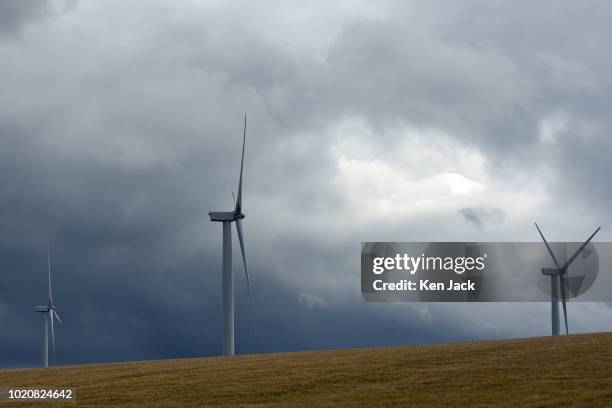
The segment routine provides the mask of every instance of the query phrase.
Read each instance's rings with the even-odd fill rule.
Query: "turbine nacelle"
[[[210,220],[214,222],[232,222],[246,218],[243,213],[234,211],[228,211],[222,212],[212,211],[209,212]]]
[[[556,275],[561,275],[565,272],[563,272],[559,269],[555,268],[542,268],[541,271],[543,275],[551,276]]]

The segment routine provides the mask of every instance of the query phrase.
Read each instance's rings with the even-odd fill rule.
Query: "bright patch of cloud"
[[[320,296],[316,294],[312,293],[300,293],[298,298],[298,302],[306,307],[306,308],[311,309],[323,308],[327,307],[327,302]]]
[[[566,130],[568,126],[568,121],[566,115],[560,113],[556,113],[556,114],[544,117],[545,118],[541,119],[538,125],[538,134],[541,141],[545,143],[555,143],[559,137],[560,133]]]
[[[333,131],[340,136],[333,150],[337,165],[337,172],[334,182],[344,199],[344,210],[360,221],[385,220],[389,222],[395,219],[456,213],[459,209],[469,207],[486,207],[503,209],[513,221],[531,216],[546,199],[546,190],[542,182],[548,178],[543,172],[540,179],[534,179],[524,174],[512,174],[496,172],[483,152],[458,140],[438,130],[420,129],[404,126],[377,134],[361,120],[353,118],[338,125]],[[394,141],[386,151],[382,151],[379,141],[386,138]],[[378,144],[370,143],[369,140],[377,140]]]

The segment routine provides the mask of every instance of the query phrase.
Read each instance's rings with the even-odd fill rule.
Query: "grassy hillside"
[[[66,405],[71,407],[158,406],[168,407],[235,406],[282,407],[354,406],[443,407],[558,407],[563,406],[612,407],[612,334],[591,334],[476,343],[276,354],[242,356],[233,358],[209,358],[63,367],[44,369],[0,370],[0,387],[72,387],[77,389],[77,403]],[[0,402],[0,408],[8,407],[43,406],[38,404]]]

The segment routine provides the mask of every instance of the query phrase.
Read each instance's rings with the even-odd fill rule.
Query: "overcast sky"
[[[51,241],[56,305],[65,324],[56,330],[58,364],[215,355],[221,353],[221,225],[209,221],[208,210],[231,210],[237,185],[243,113],[248,112],[244,189],[244,232],[254,297],[254,314],[249,313],[245,279],[235,246],[234,271],[237,278],[237,353],[459,341],[545,335],[550,332],[549,304],[368,304],[359,293],[361,241],[538,241],[533,221],[538,221],[551,241],[582,240],[601,224],[598,241],[611,241],[612,158],[612,54],[610,50],[612,3],[605,1],[412,1],[229,2],[225,1],[78,1],[0,0],[0,366],[32,366],[40,361],[41,328],[33,306],[46,303],[46,244]],[[568,305],[571,332],[612,330],[612,312],[607,304],[577,303]]]

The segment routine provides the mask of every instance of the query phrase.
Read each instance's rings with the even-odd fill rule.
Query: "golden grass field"
[[[70,387],[76,389],[77,403],[18,403],[0,402],[0,407],[52,406],[91,407],[231,407],[235,406],[256,407],[524,407],[612,407],[612,333],[603,333],[473,343],[251,355],[228,358],[223,357],[58,367],[45,369],[22,369],[0,370],[0,388]]]

